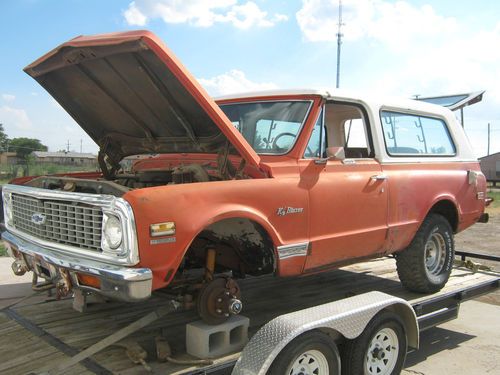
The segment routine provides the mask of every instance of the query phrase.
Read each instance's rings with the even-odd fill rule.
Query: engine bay
[[[27,186],[69,192],[74,192],[94,194],[106,194],[120,197],[130,190],[158,186],[217,181],[252,178],[245,170],[245,162],[241,159],[235,163],[226,158],[218,157],[214,160],[176,160],[161,155],[136,160],[130,163],[129,168],[125,165],[112,175],[104,176],[93,179],[76,177],[70,175],[60,176],[38,176],[23,184]]]

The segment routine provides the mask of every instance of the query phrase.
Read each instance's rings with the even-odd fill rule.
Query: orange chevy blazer
[[[374,98],[334,91],[288,90],[229,96],[214,101],[156,36],[145,30],[92,36],[81,36],[64,43],[24,69],[48,91],[100,147],[98,161],[102,172],[20,178],[3,187],[5,230],[2,236],[14,261],[13,270],[17,275],[30,271],[56,286],[59,294],[91,292],[112,299],[131,301],[147,299],[154,290],[167,287],[178,296],[196,296],[199,315],[207,322],[217,324],[243,308],[237,278],[263,275],[296,276],[323,271],[365,259],[395,254],[400,279],[407,288],[420,292],[436,292],[447,282],[454,258],[453,235],[484,218],[486,182],[466,137],[451,111],[439,106],[418,101]]]

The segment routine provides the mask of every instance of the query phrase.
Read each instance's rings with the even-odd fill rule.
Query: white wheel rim
[[[310,350],[305,352],[298,356],[295,360],[289,367],[285,374],[290,375],[329,375],[329,367],[327,359],[324,354],[319,351],[315,350]]]
[[[365,358],[365,366],[364,371],[365,375],[387,375],[391,374],[397,364],[399,351],[399,341],[396,332],[390,328],[383,328],[375,334],[370,343]]]
[[[430,276],[439,276],[444,266],[446,255],[446,243],[444,237],[440,233],[434,232],[429,238],[425,246],[425,256],[426,270]]]

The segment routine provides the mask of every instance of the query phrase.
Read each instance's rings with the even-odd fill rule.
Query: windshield
[[[234,125],[258,154],[273,154],[275,155],[287,153],[293,146],[307,115],[311,102],[309,101],[267,101],[263,102],[253,102],[229,104],[221,105],[220,107]]]

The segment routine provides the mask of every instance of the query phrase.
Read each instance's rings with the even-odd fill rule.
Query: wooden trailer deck
[[[86,314],[73,311],[71,299],[56,301],[48,301],[46,296],[39,296],[28,299],[17,305],[0,311],[0,373],[5,374],[39,373],[45,371],[159,307],[167,304],[166,298],[159,292],[147,302],[136,304],[110,303],[95,305]],[[443,297],[450,295],[455,299],[486,292],[490,288],[498,287],[499,274],[492,272],[474,272],[465,268],[455,268],[447,285],[442,291],[433,295],[422,295],[409,292],[403,289],[397,277],[394,259],[385,258],[354,265],[330,272],[298,278],[283,279],[271,277],[251,278],[240,281],[244,303],[243,315],[250,318],[250,335],[254,334],[261,326],[276,316],[289,312],[325,303],[373,290],[379,290],[408,300],[418,310],[429,301],[440,300],[442,304],[448,303]],[[131,335],[148,353],[147,363],[153,369],[153,373],[170,374],[188,373],[200,369],[194,366],[184,366],[156,362],[154,338],[159,335],[166,337],[174,352],[174,357],[189,359],[185,353],[185,324],[197,319],[195,311],[177,311]],[[122,374],[144,374],[148,373],[142,365],[136,365],[127,357],[123,348],[112,346],[63,372],[67,374],[117,373]],[[215,361],[219,364],[234,360],[239,355],[237,353]]]

